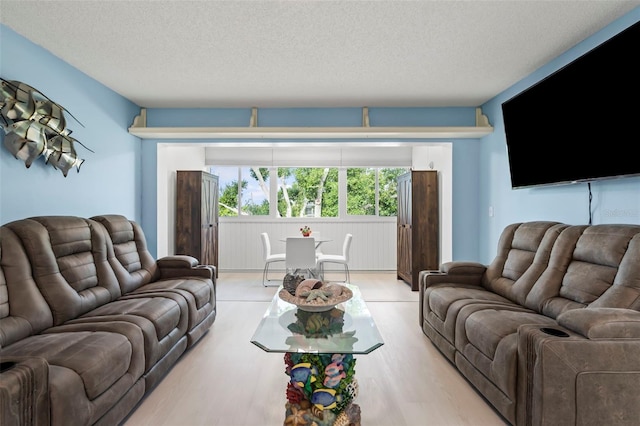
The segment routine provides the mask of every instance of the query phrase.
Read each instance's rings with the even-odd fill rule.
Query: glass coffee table
[[[284,424],[311,425],[356,424],[360,424],[360,409],[353,401],[359,392],[355,373],[356,355],[368,354],[384,344],[381,336],[357,286],[345,284],[354,293],[350,299],[327,310],[313,312],[304,310],[279,298],[280,286],[251,339],[252,343],[267,352],[284,353],[286,373],[289,377],[286,392],[287,400]]]

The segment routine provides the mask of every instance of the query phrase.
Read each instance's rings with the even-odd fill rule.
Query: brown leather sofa
[[[436,347],[456,366],[459,371],[510,424],[521,425],[640,425],[640,225],[609,225],[573,226],[552,222],[530,222],[509,225],[503,232],[499,241],[496,259],[488,266],[472,262],[452,262],[443,264],[438,272],[422,271],[420,278],[420,327]]]
[[[121,422],[167,373],[185,351],[196,343],[213,324],[216,314],[215,272],[213,266],[199,265],[197,259],[187,256],[171,256],[155,261],[148,251],[144,234],[138,224],[120,215],[103,215],[89,219],[70,216],[33,217],[4,224],[0,231],[0,425],[114,425]]]

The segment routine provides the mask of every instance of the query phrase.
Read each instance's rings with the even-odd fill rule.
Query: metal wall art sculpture
[[[5,132],[4,145],[16,158],[24,161],[27,168],[40,156],[45,157],[45,164],[49,164],[62,172],[65,178],[71,168],[76,167],[78,172],[84,160],[79,158],[76,152],[74,144],[78,143],[88,150],[94,152],[70,136],[71,132],[66,126],[65,112],[75,119],[81,126],[83,125],[64,108],[51,100],[39,91],[32,87],[19,81],[0,79],[0,124]]]

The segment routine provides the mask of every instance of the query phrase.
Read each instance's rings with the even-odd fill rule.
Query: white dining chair
[[[286,266],[287,272],[296,275],[301,271],[304,271],[305,276],[312,277],[316,277],[316,264],[315,241],[312,237],[288,237],[286,240],[286,251],[285,249]]]
[[[272,279],[273,280],[268,279],[268,275],[269,267],[272,263],[279,262],[285,262],[286,260],[285,253],[272,253],[271,248],[270,239],[268,233],[264,232],[259,236],[261,236],[263,251],[263,255],[265,264],[264,266],[262,283],[264,287],[268,286],[268,282],[277,281],[278,285],[283,281]]]
[[[318,273],[320,279],[324,279],[325,263],[335,263],[344,265],[345,275],[345,282],[350,282],[350,273],[348,265],[350,257],[350,248],[353,236],[349,233],[347,233],[344,240],[342,250],[342,254],[323,254],[317,257]]]
[[[322,239],[320,237],[320,233],[316,231],[314,231],[311,237],[313,237],[313,238],[315,242],[316,252],[315,250],[316,255],[316,259],[321,255],[323,254],[321,249],[320,247],[322,243]]]

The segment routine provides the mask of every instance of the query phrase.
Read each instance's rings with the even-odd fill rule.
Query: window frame
[[[338,217],[284,217],[278,216],[277,206],[278,188],[278,180],[270,178],[277,175],[278,166],[260,166],[238,165],[221,164],[206,166],[210,172],[211,168],[222,167],[234,167],[238,168],[238,185],[241,186],[241,169],[255,167],[267,168],[269,171],[269,215],[251,215],[221,216],[218,220],[229,221],[250,221],[254,222],[258,221],[271,222],[275,220],[284,221],[288,223],[303,222],[343,222],[384,221],[395,222],[398,216],[379,216],[380,211],[379,174],[381,169],[390,168],[406,168],[407,172],[412,169],[408,166],[400,166],[396,165],[384,166],[343,166],[339,167],[333,166],[324,166],[338,169]],[[347,213],[347,169],[356,168],[360,169],[364,168],[375,169],[375,215],[351,215]],[[325,168],[322,166],[317,166],[280,166],[283,167],[312,168]],[[238,207],[241,208],[241,192],[239,187],[238,200]]]

